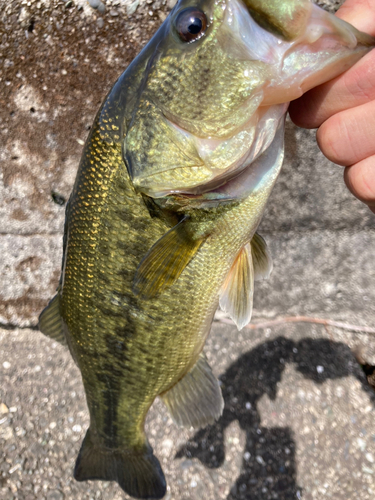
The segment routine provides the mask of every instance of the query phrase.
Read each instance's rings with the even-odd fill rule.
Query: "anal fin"
[[[60,313],[60,299],[59,294],[56,294],[42,312],[39,317],[39,328],[42,333],[63,345],[67,345],[67,343],[63,328],[63,324],[62,319]]]
[[[214,375],[205,357],[202,353],[196,364],[191,371],[186,374],[179,382],[161,397],[176,424],[180,426],[189,427],[200,428],[212,423],[220,417],[223,410],[224,404],[218,380]]]
[[[142,260],[137,270],[133,283],[133,289],[134,293],[141,296],[145,299],[153,298],[172,285],[178,278],[194,256],[202,243],[204,239],[192,239],[186,230],[187,219],[183,219],[154,244]]]

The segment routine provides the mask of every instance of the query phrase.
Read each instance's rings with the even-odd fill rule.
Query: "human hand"
[[[292,102],[289,109],[291,118],[297,125],[306,128],[318,128],[317,139],[320,148],[327,158],[336,163],[345,166],[344,177],[347,186],[354,195],[368,205],[375,214],[375,50],[372,50],[352,68],[342,75],[329,82],[310,91],[297,100]],[[375,0],[347,0],[337,13],[339,17],[352,24],[358,29],[375,36]]]

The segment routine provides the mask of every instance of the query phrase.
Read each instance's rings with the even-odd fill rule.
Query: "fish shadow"
[[[261,426],[260,417],[257,407],[258,402],[265,393],[273,401],[277,395],[277,386],[287,363],[294,363],[296,368],[305,378],[320,384],[329,379],[337,379],[351,375],[360,381],[363,389],[375,405],[375,394],[370,387],[362,370],[348,346],[342,343],[323,339],[318,340],[307,338],[297,342],[281,337],[262,344],[238,358],[220,378],[225,405],[222,417],[214,424],[199,431],[177,452],[176,457],[198,458],[207,468],[217,468],[223,465],[225,458],[224,431],[233,421],[237,421],[241,429],[245,432],[246,440],[240,476],[230,490],[227,500],[264,500],[275,499],[282,500],[301,499],[303,495],[302,489],[297,483],[297,473],[295,457],[295,444],[291,429],[287,427],[266,428]]]

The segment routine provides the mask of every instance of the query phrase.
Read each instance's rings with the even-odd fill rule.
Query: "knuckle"
[[[340,114],[331,117],[318,129],[317,137],[318,145],[326,157],[330,160],[338,164],[346,166],[351,164],[351,159],[350,161],[352,147],[351,143],[351,139],[346,121],[341,118]]]

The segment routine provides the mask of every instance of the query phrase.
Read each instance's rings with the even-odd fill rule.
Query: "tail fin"
[[[166,483],[163,471],[158,460],[154,455],[150,446],[146,449],[144,453],[137,453],[130,450],[121,451],[117,449],[113,450],[98,447],[96,443],[94,444],[90,436],[90,428],[87,432],[83,442],[75,465],[74,476],[76,480],[81,481],[96,479],[110,481],[117,481],[121,488],[128,494],[133,497],[143,499],[159,499],[163,498],[166,492]]]

